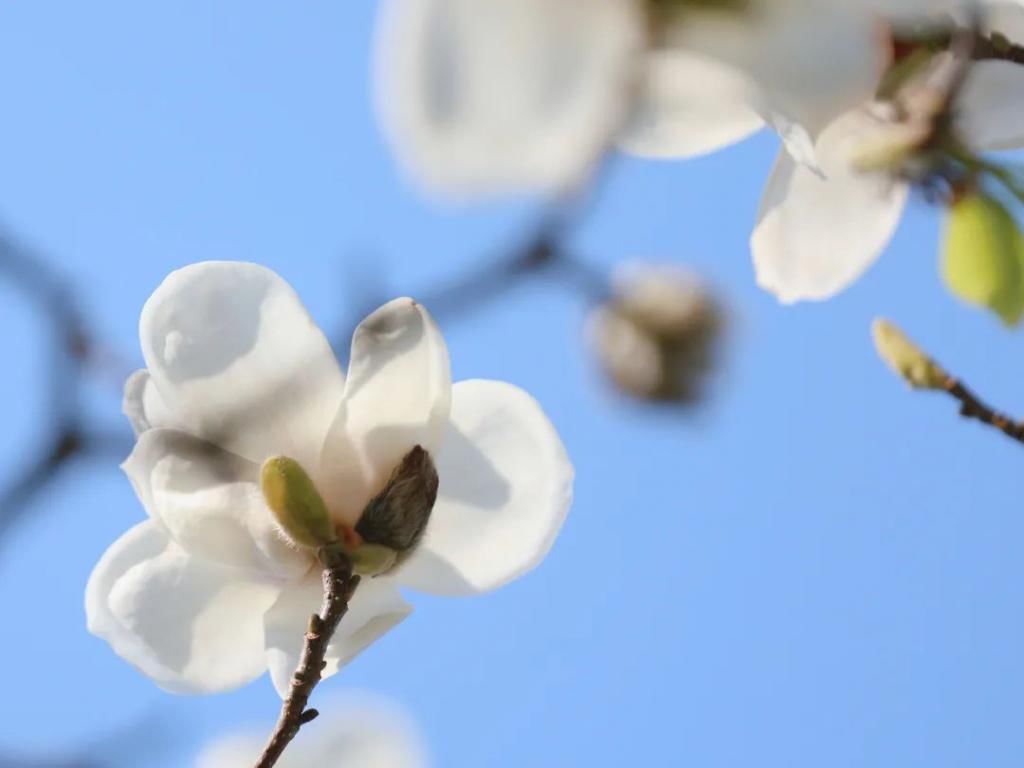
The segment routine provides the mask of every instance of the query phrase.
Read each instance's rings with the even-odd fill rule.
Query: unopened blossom
[[[932,146],[937,87],[932,87],[960,67],[966,67],[966,77],[948,111],[953,121],[944,138],[966,154],[1024,146],[1024,65],[991,58],[964,63],[948,51],[936,54],[920,74],[893,98],[870,100],[837,116],[814,137],[813,163],[801,163],[789,153],[780,153],[765,189],[751,243],[758,283],[785,302],[831,297],[851,284],[871,266],[885,248],[900,221],[912,184],[928,178],[932,167],[943,162],[942,147]],[[982,32],[998,34],[1013,42],[1024,43],[1024,4],[985,3]]]
[[[389,702],[375,696],[348,694],[345,698],[323,706],[315,724],[303,729],[303,738],[292,742],[277,763],[278,768],[427,768],[429,764],[420,734],[408,715]],[[241,731],[227,736],[205,748],[196,762],[196,768],[251,768],[259,757],[266,741],[266,734],[259,731]]]
[[[125,659],[169,691],[193,693],[222,691],[246,684],[268,670],[279,692],[285,693],[300,654],[309,617],[318,609],[323,590],[315,550],[290,539],[280,528],[261,487],[261,469],[270,459],[302,468],[347,545],[358,546],[361,515],[409,454],[423,453],[436,470],[440,486],[425,530],[413,548],[389,563],[381,575],[363,577],[326,655],[328,676],[412,612],[398,586],[444,595],[473,594],[496,588],[534,568],[552,545],[570,505],[573,471],[557,433],[532,397],[510,384],[480,379],[452,383],[446,344],[426,309],[409,298],[390,301],[364,320],[354,334],[347,377],[292,288],[271,270],[248,263],[206,262],[173,272],[146,302],[139,324],[145,367],[126,384],[125,409],[137,433],[136,447],[123,466],[148,516],[109,547],[92,573],[86,592],[88,627]]]
[[[880,37],[870,14],[827,0],[394,0],[384,0],[377,46],[377,99],[384,129],[404,166],[427,188],[459,197],[525,191],[565,192],[583,182],[604,150],[616,143],[631,153],[662,157],[689,157],[725,147],[760,129],[766,122],[779,131],[791,151],[806,157],[811,143],[806,132],[866,97],[882,66]]]
[[[635,263],[621,266],[613,276],[611,297],[593,309],[588,320],[588,335],[597,358],[608,379],[619,389],[637,398],[659,401],[690,402],[699,399],[704,380],[712,366],[716,344],[722,327],[722,318],[718,304],[705,285],[695,274],[678,265]]]

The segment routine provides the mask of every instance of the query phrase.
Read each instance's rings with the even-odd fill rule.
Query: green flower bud
[[[981,192],[975,192],[962,197],[950,207],[947,218],[941,270],[944,281],[951,292],[966,302],[993,310],[1007,325],[1016,324],[1024,314],[1024,239],[1011,213],[997,200]]]
[[[326,506],[310,477],[298,462],[288,457],[280,456],[268,459],[263,465],[261,471],[261,487],[264,498],[280,526],[291,540],[300,545],[317,549],[334,542],[337,537]]]
[[[948,377],[945,371],[907,337],[897,326],[886,320],[879,318],[872,323],[872,333],[876,349],[882,360],[912,387],[922,389],[942,389]]]

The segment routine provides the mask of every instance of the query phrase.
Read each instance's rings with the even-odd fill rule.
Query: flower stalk
[[[887,321],[879,319],[875,321],[872,329],[877,350],[881,358],[901,378],[914,389],[944,392],[960,404],[959,412],[962,417],[976,420],[1001,432],[1015,441],[1024,444],[1024,421],[1015,420],[994,409],[982,400],[959,379],[948,373],[923,350],[907,338],[900,329]]]
[[[313,691],[320,681],[328,646],[338,626],[348,609],[349,602],[361,578],[354,574],[350,560],[338,547],[324,547],[318,553],[324,565],[323,578],[324,594],[320,612],[311,616],[299,665],[292,679],[290,692],[283,702],[279,718],[255,768],[270,768],[276,764],[301,727],[315,719],[320,714],[315,708],[306,708]]]

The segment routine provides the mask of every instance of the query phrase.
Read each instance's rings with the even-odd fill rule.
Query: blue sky
[[[907,392],[875,359],[867,329],[875,314],[890,315],[995,403],[1023,414],[1021,338],[945,295],[937,274],[935,213],[915,205],[883,260],[851,291],[828,303],[784,308],[755,286],[745,242],[776,141],[764,134],[728,152],[685,164],[617,159],[573,244],[597,266],[639,256],[693,264],[732,308],[727,353],[707,408],[691,415],[627,404],[603,387],[581,341],[584,302],[554,284],[527,281],[467,315],[442,317],[456,376],[507,379],[533,392],[559,427],[577,468],[577,501],[551,556],[530,576],[492,595],[460,601],[413,596],[417,613],[322,688],[325,695],[351,686],[393,695],[419,720],[438,766],[610,766],[793,767],[1019,766],[1022,750],[1024,520],[1017,491],[1022,449],[994,432],[958,420],[951,401]],[[133,365],[140,362],[135,324],[145,298],[171,268],[203,259],[247,259],[270,265],[292,282],[324,328],[346,327],[368,291],[425,294],[508,245],[538,214],[530,203],[453,210],[422,199],[399,174],[373,123],[368,72],[374,3],[126,2],[63,3],[36,0],[0,10],[0,220],[76,282],[88,315],[110,346]],[[38,498],[23,523],[0,546],[0,650],[5,690],[0,749],[64,753],[134,725],[143,737],[109,755],[124,765],[187,766],[202,743],[234,727],[271,724],[279,702],[266,678],[235,694],[184,699],[164,694],[85,631],[82,598],[86,577],[105,547],[144,514],[114,462],[77,465]],[[23,297],[1,284],[4,426],[0,455],[6,473],[28,455],[43,426],[41,327]],[[99,382],[85,400],[93,422],[126,430],[116,387]]]

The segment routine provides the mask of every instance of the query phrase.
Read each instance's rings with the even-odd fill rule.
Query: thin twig
[[[1024,45],[1010,40],[998,32],[985,33],[979,30],[973,30],[973,40],[969,58],[974,61],[1004,61],[1024,66]],[[964,32],[965,28],[952,25],[945,28],[936,28],[920,31],[899,30],[895,36],[897,44],[902,47],[914,47],[921,46],[937,51],[948,50],[956,36]]]
[[[347,611],[349,602],[359,582],[359,576],[353,574],[350,561],[341,554],[323,569],[324,597],[320,612],[311,616],[299,665],[292,679],[290,693],[283,703],[279,718],[272,734],[255,768],[270,768],[275,765],[289,744],[303,726],[317,717],[319,713],[316,709],[306,709],[311,694],[320,681],[328,645],[341,620]]]
[[[1024,444],[1024,422],[1014,420],[990,407],[959,380],[953,377],[948,377],[943,384],[942,390],[958,401],[960,405],[960,414],[966,418],[974,419],[997,429],[1012,439]]]

